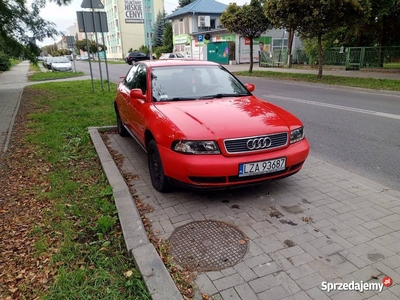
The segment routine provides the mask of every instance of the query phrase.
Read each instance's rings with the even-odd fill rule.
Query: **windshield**
[[[197,100],[251,95],[242,83],[226,70],[218,66],[170,66],[166,67],[152,67],[152,84],[153,100],[158,102],[167,101]]]
[[[68,63],[71,61],[68,58],[64,57],[57,57],[53,58],[52,62],[55,63]]]

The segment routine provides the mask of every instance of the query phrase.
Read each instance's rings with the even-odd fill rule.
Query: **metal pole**
[[[72,55],[74,66],[74,72],[76,72],[75,56],[75,46],[76,46],[74,43],[72,50]]]
[[[97,32],[96,28],[95,15],[93,5],[93,0],[91,0],[92,14],[93,18],[94,32],[95,34],[96,48],[99,60],[98,58],[99,67],[100,77],[100,79],[103,92],[104,90],[104,85],[102,75],[102,70],[101,65],[100,56],[98,52],[98,43]],[[99,15],[99,19],[100,21],[100,17]],[[90,57],[89,58],[90,60]]]
[[[148,28],[148,32],[149,46],[150,56],[150,60],[154,59],[152,57],[152,40],[151,23],[151,19],[149,17],[149,12],[150,8],[147,2],[146,9],[147,18]]]
[[[110,83],[109,76],[108,65],[107,60],[106,49],[103,49],[105,57],[106,75],[107,74],[108,90],[109,92],[110,90]],[[103,28],[102,28],[101,27],[102,32],[102,37],[104,43],[104,35]],[[100,22],[101,26],[102,27],[102,23],[101,24]]]
[[[86,40],[87,48],[89,63],[90,72],[91,76],[92,88],[93,92],[95,91],[94,87],[93,76],[91,63],[90,56],[90,51],[88,42],[88,38],[86,28],[85,22],[85,18],[83,15],[83,24],[85,35]]]

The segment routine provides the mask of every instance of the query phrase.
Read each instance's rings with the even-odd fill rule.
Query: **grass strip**
[[[100,91],[100,81],[95,81],[96,92],[92,92],[91,81],[69,81],[63,82],[44,83],[27,87],[24,91],[10,149],[4,160],[6,178],[0,187],[7,192],[2,202],[0,224],[2,237],[0,244],[2,255],[0,259],[0,299],[136,299],[144,300],[151,299],[140,274],[135,268],[133,258],[127,253],[114,202],[112,190],[104,174],[87,129],[91,126],[115,125],[115,117],[113,106],[115,83],[111,92]]]
[[[76,77],[85,75],[85,73],[83,72],[50,72],[52,71],[45,72],[41,72],[39,67],[38,66],[34,67],[34,68],[36,72],[28,76],[28,80],[31,81],[43,81],[47,80],[60,79]],[[37,71],[37,68],[39,68],[39,71]]]
[[[318,79],[315,74],[286,73],[282,72],[253,70],[252,74],[247,71],[234,72],[235,75],[242,76],[246,76],[268,78],[286,80],[299,81],[333,85],[363,88],[378,90],[400,91],[400,80],[390,79],[385,79],[367,78],[340,76],[327,75],[323,75],[323,79]]]

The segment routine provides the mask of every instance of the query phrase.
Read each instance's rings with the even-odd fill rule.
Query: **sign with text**
[[[74,48],[75,44],[75,40],[74,36],[66,36],[67,46],[69,48]]]
[[[144,23],[143,9],[143,5],[142,0],[126,0],[124,1],[125,9],[125,22],[128,23]]]
[[[78,26],[79,32],[108,32],[108,26],[106,12],[92,12],[80,11],[82,12],[77,12],[77,16]]]

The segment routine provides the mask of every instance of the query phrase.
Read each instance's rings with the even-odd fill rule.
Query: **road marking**
[[[295,98],[279,96],[278,95],[274,95],[268,94],[270,95],[264,95],[262,96],[267,98],[265,99],[271,98],[288,101],[296,102],[305,104],[314,105],[331,108],[355,112],[367,114],[378,116],[400,120],[400,115],[391,114],[387,113],[380,112],[367,110],[356,108],[337,105],[307,100]]]

